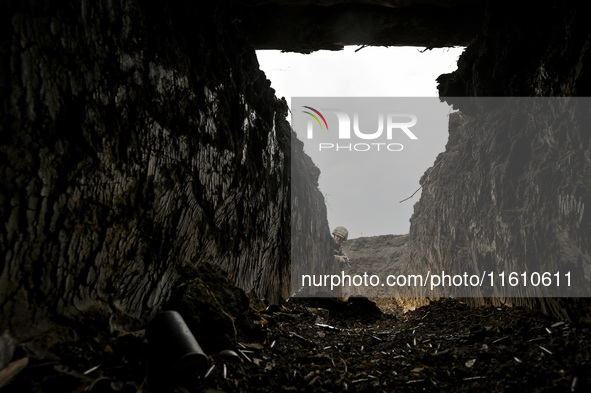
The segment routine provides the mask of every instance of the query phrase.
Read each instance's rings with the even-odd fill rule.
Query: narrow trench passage
[[[591,322],[589,304],[563,303],[575,322],[557,319],[528,308],[490,306],[470,307],[459,300],[442,299],[408,312],[393,307],[386,314],[367,298],[353,296],[345,301],[330,298],[280,300],[288,294],[290,189],[288,155],[290,129],[281,117],[287,108],[273,96],[254,59],[246,18],[240,21],[241,2],[175,2],[156,7],[149,2],[58,2],[52,1],[4,2],[0,92],[5,105],[1,171],[5,176],[1,198],[5,224],[0,235],[4,263],[0,276],[0,392],[107,393],[418,391],[542,392],[591,390]],[[429,193],[434,196],[413,229],[413,263],[448,269],[448,262],[466,256],[498,267],[514,261],[536,261],[550,268],[575,265],[583,283],[589,288],[590,201],[591,141],[585,127],[571,127],[577,120],[589,121],[589,106],[575,106],[554,131],[538,116],[508,117],[511,128],[468,130],[479,118],[457,125],[453,152]],[[412,2],[407,27],[436,19],[461,30],[461,45],[470,45],[458,71],[443,78],[444,90],[458,96],[590,96],[590,36],[582,6],[542,2],[529,7],[510,7],[505,3],[487,2],[485,19],[465,17],[476,11],[423,14],[423,1]],[[153,349],[171,337],[148,339],[147,326],[161,310],[175,310],[194,323],[181,333],[194,336],[205,350],[196,361],[192,351],[160,355]],[[315,218],[300,226],[311,247],[302,247],[304,257],[323,265],[323,230],[328,237],[325,209],[309,209],[300,219]],[[255,27],[277,9],[271,1],[269,7],[249,24],[262,36],[279,24],[316,29],[315,18],[295,21],[290,14]],[[376,78],[356,86],[359,74],[337,79],[338,64],[327,78],[350,90],[348,96],[365,95],[357,86],[386,86],[381,73],[363,72]],[[352,241],[369,237],[332,202],[328,223],[350,227]],[[302,206],[322,207],[315,178],[306,184]],[[209,264],[230,269],[216,276],[194,271]],[[387,236],[409,232],[389,225],[407,220],[387,220]],[[418,177],[409,191],[389,199],[395,206],[417,188]],[[424,42],[423,35],[408,28],[409,37]],[[365,20],[379,27],[373,8]],[[284,45],[300,36],[277,35]],[[392,74],[396,60],[381,63]],[[398,98],[414,94],[391,91]],[[251,298],[265,295],[266,304]],[[449,4],[480,3],[450,0]],[[314,38],[309,47],[322,47]],[[344,177],[353,188],[365,190]],[[371,48],[361,47],[361,58]]]
[[[239,363],[229,366],[224,359],[218,359],[209,376],[216,383],[207,385],[226,391],[307,391],[326,392],[349,391],[433,391],[478,392],[537,391],[588,391],[590,384],[591,358],[590,326],[555,319],[532,309],[488,306],[473,308],[457,300],[444,299],[407,313],[384,314],[371,302],[364,298],[351,297],[347,303],[326,299],[299,299],[280,307],[260,311],[259,315],[268,330],[264,342],[242,344]],[[345,221],[346,215],[341,212],[338,223],[333,219],[340,213],[328,210],[331,227]],[[269,77],[286,70],[276,66],[269,73]],[[380,259],[389,260],[384,265],[392,270],[392,259],[380,255]],[[375,255],[364,255],[366,260],[376,260]],[[332,90],[319,95],[333,96]],[[375,274],[375,266],[365,267]]]

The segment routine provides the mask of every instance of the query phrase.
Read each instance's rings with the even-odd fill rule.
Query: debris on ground
[[[369,299],[354,296],[346,301],[331,298],[301,299],[295,298],[277,306],[251,306],[250,318],[261,328],[255,339],[235,342],[231,347],[209,355],[206,369],[181,379],[159,381],[165,388],[154,389],[146,359],[150,350],[143,331],[121,334],[106,344],[80,334],[80,340],[50,354],[22,345],[15,351],[15,360],[27,358],[28,364],[1,392],[161,392],[266,392],[289,391],[332,392],[341,391],[364,392],[416,391],[493,392],[524,391],[530,392],[589,391],[591,371],[591,327],[553,319],[530,309],[488,306],[472,308],[457,300],[444,299],[406,313],[385,314]]]

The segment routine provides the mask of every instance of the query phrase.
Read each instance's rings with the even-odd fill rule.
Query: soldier
[[[342,226],[338,226],[332,231],[333,239],[334,259],[335,261],[341,269],[341,270],[345,270],[348,265],[348,260],[346,256],[342,250],[342,243],[347,240],[348,236],[348,230]]]
[[[333,258],[338,272],[343,272],[348,273],[350,266],[348,258],[342,250],[342,243],[348,239],[348,230],[342,226],[338,226],[332,231],[333,239],[333,248],[334,254]],[[350,290],[349,286],[343,283],[341,287],[333,291],[333,295],[341,301],[347,301]]]

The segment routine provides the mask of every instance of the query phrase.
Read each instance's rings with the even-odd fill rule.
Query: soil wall
[[[555,271],[567,269],[587,286],[591,280],[591,140],[588,103],[566,98],[561,101],[547,99],[502,101],[498,107],[472,105],[471,101],[454,98],[459,96],[566,97],[587,97],[591,89],[590,30],[579,2],[535,2],[518,10],[505,3],[490,2],[483,29],[460,58],[457,72],[439,77],[440,95],[461,111],[450,118],[450,135],[446,150],[436,160],[437,165],[421,179],[423,191],[412,218],[409,240],[409,265],[441,271],[458,264],[469,270],[522,271]],[[522,297],[506,299],[500,291],[494,301],[538,307],[557,314],[570,313],[574,318],[587,303],[573,300],[535,298],[537,289],[529,286],[522,288]],[[557,103],[563,106],[554,113]]]
[[[97,324],[141,327],[162,306],[175,286],[182,282],[181,267],[209,262],[222,267],[238,287],[273,302],[289,296],[290,194],[290,154],[304,154],[296,148],[290,151],[291,129],[286,121],[287,105],[276,98],[238,21],[228,18],[225,2],[200,3],[182,0],[162,3],[123,0],[110,2],[62,2],[14,1],[1,4],[0,79],[0,179],[0,327],[24,337],[44,328],[44,317],[63,317]],[[328,234],[326,215],[314,215],[311,219]],[[313,176],[302,180],[314,184]]]

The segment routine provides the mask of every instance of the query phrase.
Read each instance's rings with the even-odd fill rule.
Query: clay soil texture
[[[140,332],[114,338],[110,344],[82,340],[63,349],[69,356],[55,357],[53,361],[32,361],[2,392],[46,391],[51,392],[268,392],[288,391],[335,392],[345,391],[358,392],[426,391],[431,392],[548,392],[589,391],[591,370],[591,328],[553,319],[529,309],[487,306],[472,308],[456,300],[444,299],[403,314],[385,314],[369,299],[358,297],[344,301],[337,299],[292,299],[279,306],[251,308],[251,316],[259,331],[249,340],[238,341],[234,347],[209,355],[207,367],[199,371],[170,376],[149,367],[149,345]]]

